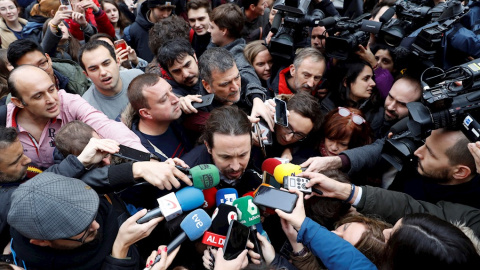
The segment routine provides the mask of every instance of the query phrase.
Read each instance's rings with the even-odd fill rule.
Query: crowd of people
[[[324,24],[301,25],[305,37],[287,29],[299,21],[288,17],[291,12],[320,13],[337,21],[360,16],[385,24],[384,14],[399,4],[391,0],[344,1],[343,8],[335,7],[330,0],[301,1],[309,7],[285,7],[285,1],[259,0],[220,1],[216,0],[0,0],[0,201],[0,245],[3,249],[0,269],[300,269],[480,269],[480,142],[471,142],[459,128],[447,125],[424,132],[421,143],[410,149],[410,161],[398,166],[384,152],[399,145],[390,138],[407,130],[409,103],[421,101],[426,85],[423,75],[429,63],[439,69],[471,62],[471,67],[480,66],[480,3],[461,3],[470,9],[451,33],[443,35],[442,60],[424,61],[411,53],[409,45],[392,46],[373,33],[368,41],[352,48],[345,60],[331,54],[333,37],[343,34]],[[195,221],[198,228],[211,223],[213,228],[224,204],[237,205],[224,197],[220,204],[217,194],[235,189],[234,199],[254,195],[258,187],[269,182],[265,164],[273,158],[278,162],[298,165],[296,176],[308,179],[307,188],[313,188],[312,194],[290,189],[298,197],[291,213],[257,206],[249,201],[248,211],[261,213],[257,224],[249,228],[252,235],[236,258],[224,258],[224,250],[192,236],[186,223]],[[214,177],[198,180],[193,171],[209,163],[219,170],[219,181],[211,188]],[[183,212],[167,213],[160,201],[175,192]],[[451,5],[455,0],[422,1],[432,10]],[[286,103],[286,124],[279,121],[278,101]],[[207,222],[190,211],[201,207],[214,221]],[[156,207],[161,207],[163,215],[139,222]],[[286,44],[295,40],[291,56],[285,46],[281,52],[271,44]],[[192,190],[202,189],[203,205],[193,205],[198,198]],[[238,206],[229,220],[246,216]],[[287,28],[279,38],[274,20]],[[182,237],[182,246],[168,244],[178,241]]]

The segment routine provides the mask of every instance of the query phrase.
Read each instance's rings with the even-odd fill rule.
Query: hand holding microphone
[[[183,231],[180,235],[175,238],[167,247],[167,254],[174,250],[183,242],[188,239],[191,241],[194,241],[201,237],[208,229],[211,225],[212,221],[206,212],[202,209],[197,209],[186,216],[182,222],[181,222],[180,226]],[[157,255],[153,263],[143,270],[149,269],[162,259],[161,255]]]
[[[152,219],[158,217],[165,216],[166,220],[168,221],[176,217],[185,211],[189,211],[201,206],[204,202],[204,196],[201,190],[193,187],[186,187],[178,191],[175,195],[173,192],[166,195],[158,199],[159,203],[159,207],[151,210],[145,215],[136,222],[140,224],[147,222]]]

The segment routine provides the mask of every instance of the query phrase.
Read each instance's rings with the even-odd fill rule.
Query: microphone
[[[261,167],[262,171],[266,171],[268,173],[272,175],[274,174],[274,169],[279,165],[283,163],[277,159],[273,158],[268,158],[263,162]]]
[[[217,206],[223,203],[225,204],[232,205],[234,200],[236,200],[238,197],[238,193],[236,189],[232,188],[225,188],[218,190],[216,196],[216,204]]]
[[[213,187],[219,184],[220,180],[220,174],[218,169],[215,165],[207,164],[202,164],[194,167],[189,170],[189,174],[191,175],[193,186],[200,189],[208,189]]]
[[[324,26],[326,28],[335,24],[340,20],[340,17],[336,16],[332,17],[328,17],[323,19],[319,21],[318,25],[320,26]]]
[[[205,232],[202,241],[204,244],[217,247],[223,247],[226,239],[226,235],[228,231],[229,226],[232,220],[238,220],[238,215],[237,208],[231,205],[224,204],[220,204],[214,212],[212,216],[212,224],[210,227],[209,231]]]
[[[279,184],[283,185],[283,180],[284,176],[296,176],[296,175],[301,173],[302,172],[302,168],[298,165],[292,164],[293,163],[289,163],[287,164],[281,164],[276,167],[273,174],[275,179]]]
[[[271,27],[270,31],[275,35],[278,31],[281,25],[282,20],[282,16],[281,12],[277,12],[277,14],[275,14]]]
[[[210,209],[214,207],[216,202],[216,198],[217,190],[214,186],[213,188],[202,190],[204,197],[205,198],[204,203],[202,206],[202,208],[206,209]]]
[[[250,228],[251,233],[249,234],[254,245],[255,252],[259,254],[263,257],[263,255],[256,235],[257,231],[257,225],[261,225],[261,220],[259,208],[253,203],[253,197],[249,196],[244,196],[234,201],[233,205],[237,207],[239,216],[239,222]]]
[[[203,209],[197,209],[186,216],[180,225],[183,232],[175,238],[172,242],[167,245],[167,254],[174,250],[183,242],[188,238],[190,241],[194,241],[201,237],[208,229],[211,226],[212,222],[211,218],[208,215]],[[151,267],[161,259],[161,255],[159,253],[156,257]],[[146,268],[144,269],[150,269]]]
[[[394,15],[395,13],[395,9],[394,7],[390,7],[385,11],[379,19],[379,20],[381,23],[385,23],[389,21]]]
[[[277,182],[283,186],[284,186],[284,177],[289,176],[295,176],[299,174],[304,171],[299,165],[288,163],[289,164],[284,164],[278,165],[275,169],[274,173],[274,177]],[[316,188],[312,187],[313,191],[320,195],[324,195],[322,191]]]
[[[154,218],[164,216],[167,221],[172,219],[183,213],[183,211],[189,211],[201,206],[204,202],[204,196],[201,190],[193,187],[186,187],[175,193],[172,192],[158,199],[159,207],[153,209],[147,212],[147,214],[136,221],[139,224],[145,223]]]

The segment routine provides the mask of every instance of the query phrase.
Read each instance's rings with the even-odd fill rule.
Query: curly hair
[[[148,45],[152,53],[153,53],[158,57],[162,57],[157,55],[159,50],[163,45],[167,41],[176,38],[183,38],[189,41],[190,26],[185,20],[177,16],[173,15],[169,17],[164,19],[163,19],[155,24],[149,31],[149,38]]]

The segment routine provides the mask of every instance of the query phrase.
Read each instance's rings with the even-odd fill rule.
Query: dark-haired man
[[[39,67],[48,74],[52,82],[56,85],[57,89],[63,89],[69,93],[79,94],[82,95],[91,84],[91,83],[81,71],[80,66],[75,62],[67,60],[62,60],[56,59],[53,61],[47,53],[45,53],[40,45],[31,40],[25,39],[13,41],[10,45],[7,52],[7,57],[10,64],[15,68],[22,65],[31,65]]]
[[[82,47],[79,53],[79,60],[85,74],[93,83],[88,90],[81,96],[92,105],[96,109],[101,111],[111,119],[116,119],[128,103],[127,90],[129,83],[137,76],[144,73],[138,69],[129,69],[120,71],[120,61],[116,56],[113,47],[103,40],[95,40],[87,43]]]
[[[136,51],[137,55],[148,62],[151,62],[156,52],[151,51],[148,45],[149,35],[149,31],[153,26],[156,23],[165,18],[169,17],[176,6],[176,0],[147,0],[142,2],[140,6],[134,23],[133,23],[125,30],[127,33],[125,39],[132,48]]]
[[[194,32],[191,42],[193,48],[197,56],[200,57],[206,49],[210,41],[211,37],[208,31],[210,22],[209,15],[211,11],[211,5],[209,0],[192,0],[187,2],[187,11],[188,21],[190,25]]]
[[[269,15],[270,11],[267,7],[268,5],[267,0],[242,0],[241,2],[245,20],[245,24],[242,31],[242,36],[248,44],[250,41],[262,39],[266,37],[268,33],[264,31],[266,26],[269,21]]]
[[[205,128],[201,138],[204,144],[196,147],[182,158],[190,167],[201,164],[214,164],[220,171],[221,182],[219,187],[235,187],[240,195],[253,190],[262,182],[260,178],[253,168],[250,159],[252,148],[252,141],[251,124],[246,114],[240,110],[237,106],[224,106],[213,110],[205,125]]]

